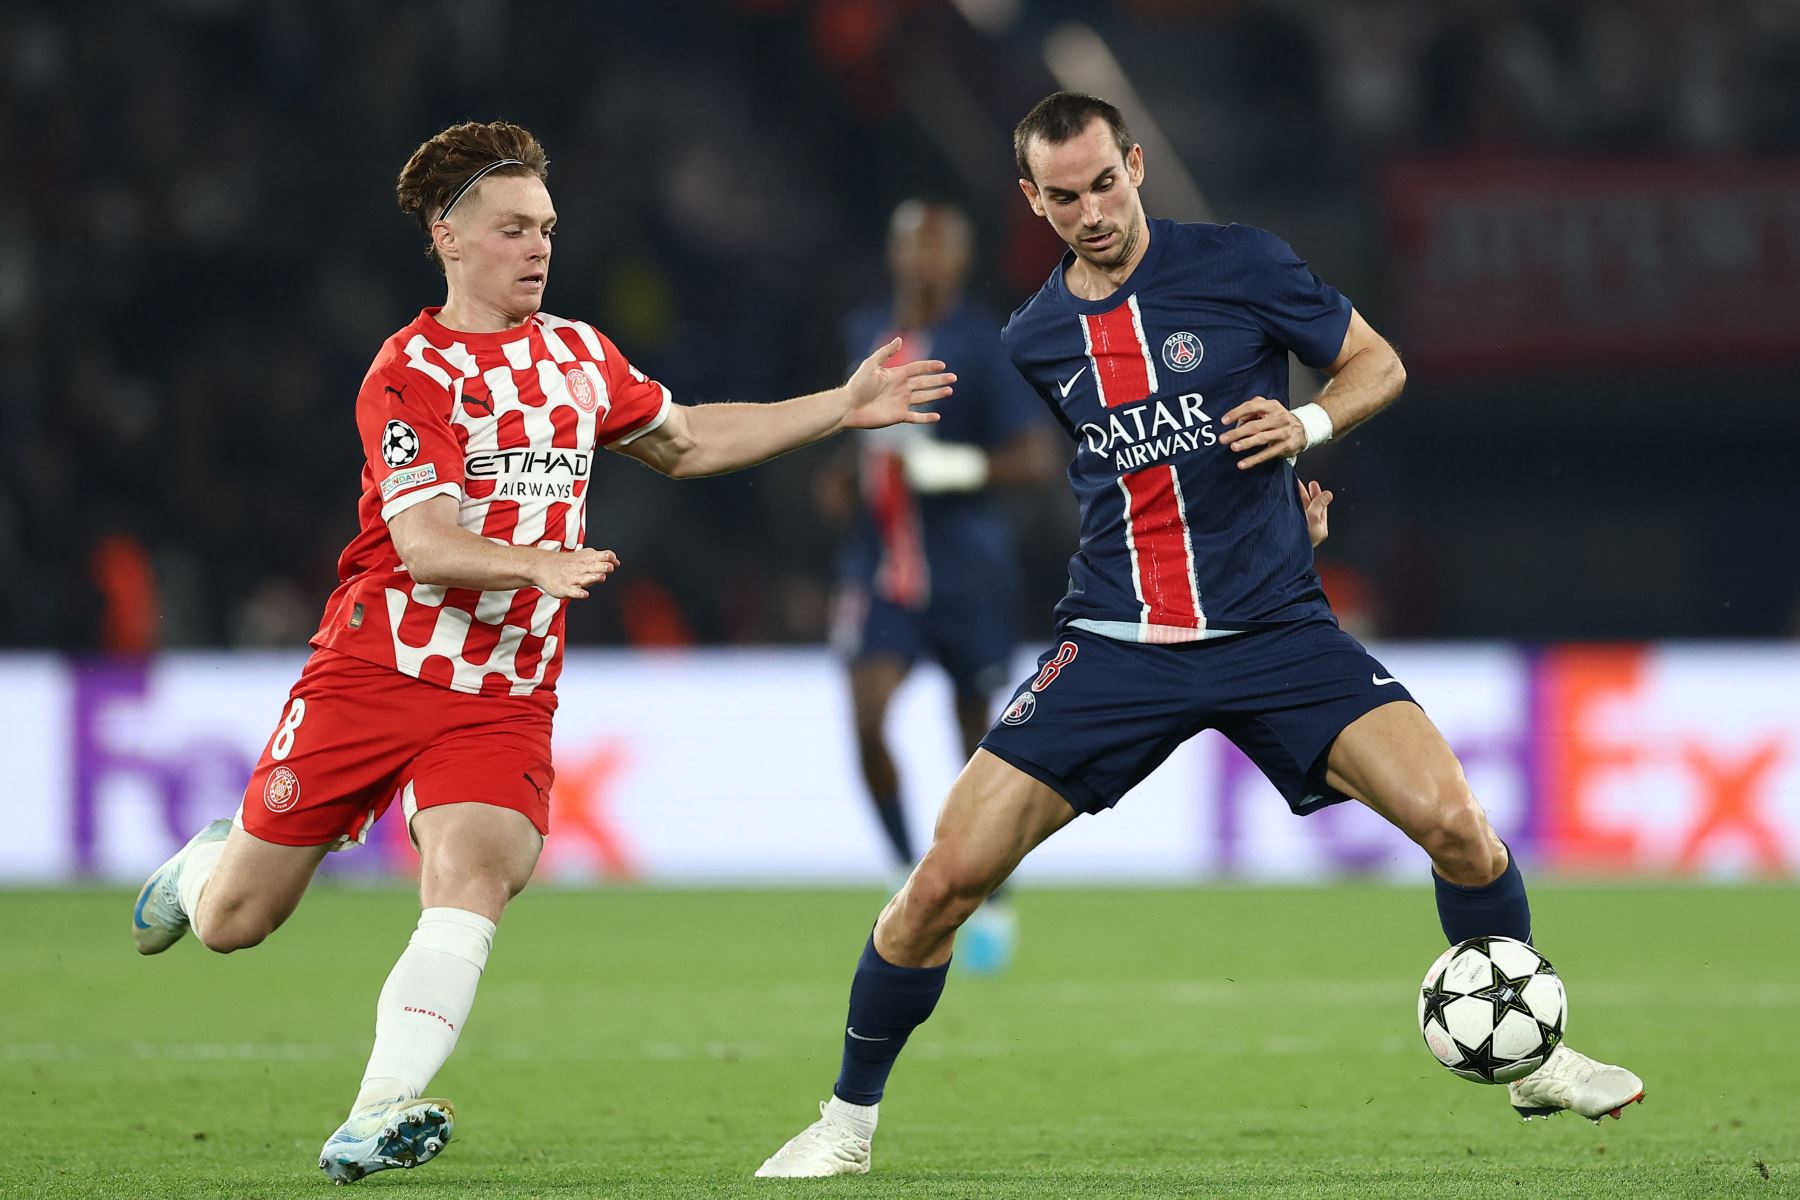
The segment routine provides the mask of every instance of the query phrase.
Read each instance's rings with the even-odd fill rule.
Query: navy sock
[[[910,868],[914,862],[912,847],[907,828],[904,810],[897,795],[883,795],[873,797],[877,815],[888,840],[903,867]]]
[[[838,1098],[852,1104],[873,1105],[881,1100],[891,1068],[912,1031],[930,1016],[944,988],[948,965],[913,969],[887,963],[876,951],[872,935],[860,958],[851,987],[849,1009],[840,1074],[833,1091]]]
[[[1531,940],[1530,910],[1524,883],[1514,855],[1508,847],[1508,865],[1497,879],[1481,887],[1464,887],[1449,882],[1432,870],[1439,916],[1445,935],[1452,945],[1479,936],[1500,935],[1527,942]]]

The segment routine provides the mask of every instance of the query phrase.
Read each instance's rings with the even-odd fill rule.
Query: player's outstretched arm
[[[1328,538],[1329,534],[1327,511],[1334,494],[1317,482],[1297,481],[1311,545],[1315,548]]]
[[[1325,369],[1331,377],[1313,405],[1316,424],[1311,427],[1297,414],[1275,399],[1257,396],[1224,413],[1220,421],[1228,427],[1220,442],[1242,456],[1237,466],[1245,470],[1281,457],[1291,459],[1307,448],[1348,432],[1391,404],[1405,387],[1406,371],[1393,347],[1353,309],[1338,357]]]
[[[416,583],[487,591],[534,587],[557,599],[586,599],[590,588],[605,580],[618,565],[617,556],[610,550],[549,551],[527,546],[501,545],[462,528],[457,520],[458,502],[450,496],[436,496],[397,513],[388,522],[390,536],[403,563]]]
[[[866,358],[843,386],[773,404],[726,403],[691,406],[674,405],[660,427],[617,448],[668,476],[685,478],[721,474],[757,464],[847,428],[871,429],[904,423],[930,423],[939,420],[938,414],[915,408],[950,396],[956,377],[940,360],[922,360],[890,367],[881,364],[899,349],[898,338]]]

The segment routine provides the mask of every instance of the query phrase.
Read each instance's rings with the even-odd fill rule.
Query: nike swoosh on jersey
[[[1066,383],[1060,383],[1057,385],[1062,398],[1066,398],[1075,384],[1085,372],[1089,369],[1085,366],[1073,375]]]
[[[1378,675],[1372,675],[1372,683],[1378,686],[1399,683],[1398,679],[1393,677],[1384,678]]]
[[[846,1031],[849,1037],[856,1040],[868,1042],[877,1042],[891,1040],[887,1037],[868,1037],[857,1033],[853,1027],[847,1027]]]

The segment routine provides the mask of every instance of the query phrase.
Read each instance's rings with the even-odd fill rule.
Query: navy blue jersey
[[[903,425],[860,435],[860,503],[855,525],[839,565],[844,582],[869,588],[876,596],[907,608],[923,609],[932,596],[966,592],[976,600],[996,590],[989,584],[997,572],[1010,578],[1015,569],[1010,530],[997,504],[987,492],[919,495],[906,484],[901,457],[907,439],[930,438],[995,450],[1044,418],[1040,403],[1008,359],[999,341],[999,320],[983,307],[964,301],[926,329],[898,329],[888,304],[854,310],[844,322],[845,343],[852,369],[872,351],[899,335],[904,341],[894,360],[940,359],[958,376],[954,398],[936,407],[941,421],[931,425]]]
[[[1015,312],[1002,334],[1007,353],[1077,442],[1068,475],[1082,511],[1080,545],[1070,564],[1070,589],[1057,608],[1058,621],[1119,638],[1149,642],[1188,641],[1295,620],[1326,611],[1292,467],[1278,460],[1239,471],[1240,456],[1220,443],[1222,414],[1258,394],[1288,403],[1288,351],[1310,366],[1324,367],[1337,358],[1352,307],[1275,236],[1254,227],[1151,220],[1147,253],[1122,287],[1099,302],[1071,295],[1063,277],[1074,256],[1067,254],[1041,290]]]

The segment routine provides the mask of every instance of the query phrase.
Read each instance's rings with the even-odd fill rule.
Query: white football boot
[[[870,1170],[871,1141],[838,1119],[829,1111],[828,1102],[820,1102],[820,1119],[799,1133],[765,1161],[755,1174],[759,1178],[813,1178],[866,1173]]]
[[[1617,1120],[1626,1106],[1643,1100],[1644,1092],[1642,1079],[1622,1067],[1598,1062],[1560,1044],[1541,1068],[1524,1078],[1508,1085],[1509,1098],[1516,1111],[1526,1120],[1541,1116],[1546,1118],[1568,1109],[1597,1123],[1607,1114]]]
[[[189,916],[181,907],[178,889],[179,879],[190,852],[199,845],[226,839],[234,823],[230,818],[222,818],[209,823],[151,875],[140,890],[133,912],[133,936],[139,954],[151,955],[163,952],[183,937],[190,926]]]
[[[377,1102],[357,1109],[325,1143],[320,1156],[320,1167],[332,1183],[351,1184],[372,1173],[393,1168],[411,1168],[432,1160],[452,1138],[455,1111],[449,1101],[441,1099],[419,1098],[410,1100],[395,1099]]]

